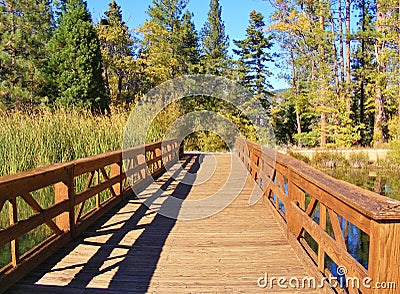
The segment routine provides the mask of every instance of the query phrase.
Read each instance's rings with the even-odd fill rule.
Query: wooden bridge
[[[156,143],[29,171],[0,178],[0,212],[8,209],[9,225],[0,228],[0,253],[11,260],[0,271],[0,292],[21,293],[67,293],[76,292],[111,293],[178,292],[187,293],[290,292],[397,293],[400,283],[400,203],[327,176],[301,162],[244,140],[237,138],[235,154],[184,154],[178,138],[162,143]],[[368,260],[364,264],[352,254],[346,241],[346,228],[350,226],[358,229],[366,235]],[[48,234],[32,245],[24,237],[40,229]],[[21,207],[29,207],[33,213],[21,214]],[[334,270],[344,274],[338,281],[330,278],[337,276]],[[52,199],[44,201],[39,194],[51,195]],[[250,206],[257,195],[263,196],[256,204]]]

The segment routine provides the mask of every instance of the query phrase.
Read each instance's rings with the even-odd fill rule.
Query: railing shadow
[[[81,268],[68,285],[61,287],[40,285],[40,280],[36,280],[34,287],[36,291],[57,293],[64,292],[68,289],[73,291],[96,292],[126,292],[145,293],[148,289],[155,271],[166,241],[177,221],[176,219],[181,209],[180,205],[174,207],[173,214],[171,218],[156,214],[150,224],[143,225],[139,223],[142,219],[156,213],[148,207],[155,204],[156,200],[163,198],[163,202],[159,204],[159,209],[168,205],[171,198],[165,196],[165,191],[170,191],[168,195],[184,200],[192,189],[192,185],[202,162],[204,155],[193,154],[185,156],[181,167],[169,178],[161,176],[157,181],[160,186],[154,193],[148,193],[145,200],[127,221],[121,222],[122,226],[117,229],[103,225],[112,218],[113,214],[117,213],[127,202],[121,204],[100,220],[88,230],[91,238],[112,233],[111,237],[105,242],[95,242],[87,241],[88,233],[75,242],[74,247],[70,245],[59,254],[57,259],[52,261],[45,269],[41,269],[42,273],[36,273],[36,277],[56,271],[62,271],[69,268],[54,268],[55,265],[75,249],[80,244],[100,246],[98,250],[93,254],[87,262],[79,264],[75,264],[70,268]],[[92,287],[90,284],[93,279],[109,271],[115,271],[114,275],[106,287]],[[136,230],[143,230],[132,246],[120,245],[124,238],[131,232]],[[178,183],[175,179],[184,169],[187,177],[183,183]],[[104,263],[113,259],[121,259],[105,268]],[[125,250],[124,254],[113,256],[114,249]],[[171,214],[170,204],[168,210]]]

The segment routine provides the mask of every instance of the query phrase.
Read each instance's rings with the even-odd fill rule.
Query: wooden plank
[[[8,243],[22,235],[27,233],[39,226],[43,224],[56,217],[62,213],[68,210],[69,206],[69,200],[64,201],[60,202],[49,208],[45,209],[39,214],[34,215],[24,220],[20,220],[16,223],[6,228],[0,230],[0,247]]]
[[[296,174],[293,174],[292,180],[297,186],[308,193],[314,197],[329,208],[333,209],[334,208],[337,212],[366,233],[369,234],[370,222],[370,218],[362,214],[358,211],[352,207],[344,203],[319,187],[312,183],[307,181]]]
[[[340,224],[339,225],[338,215],[332,209],[328,209],[331,223],[333,229],[336,242],[344,249],[347,250],[347,247],[345,241]]]
[[[122,158],[121,151],[117,151],[115,152],[107,153],[92,157],[77,160],[73,161],[74,165],[74,177],[76,177],[85,173],[91,172],[112,164],[121,162]]]
[[[74,205],[78,205],[79,203],[83,202],[101,192],[108,189],[119,182],[120,180],[119,175],[116,176],[97,185],[89,188],[86,190],[79,193],[75,195],[75,198]]]
[[[35,213],[41,213],[43,210],[41,206],[38,203],[32,196],[30,193],[28,193],[22,196],[24,200],[25,200]],[[54,220],[50,220],[46,222],[46,223],[49,227],[56,235],[60,235],[62,232],[58,226],[52,221]]]
[[[331,258],[334,261],[339,265],[345,266],[348,270],[350,276],[360,277],[361,279],[366,278],[368,274],[365,268],[360,264],[345,250],[331,237],[324,231],[299,208],[292,203],[292,211],[297,219],[301,220],[302,225],[305,229],[314,239],[320,246],[322,245],[324,246],[324,250]]]
[[[54,184],[59,182],[63,182],[68,180],[68,171],[71,167],[71,164],[60,164],[41,168],[39,168],[24,172],[18,174],[0,177],[0,194],[2,200],[7,199],[7,200],[12,198],[11,194],[12,195],[17,195],[17,196],[37,190]]]
[[[279,153],[277,157],[277,162],[288,167],[295,173],[304,180],[317,186],[322,190],[329,194],[331,198],[335,198],[344,203],[366,217],[378,220],[383,220],[398,219],[400,216],[400,202],[380,195],[376,193],[366,190],[341,180],[335,179],[317,170],[302,162]]]
[[[372,221],[372,224],[370,240],[369,263],[368,276],[372,279],[374,283],[377,282],[395,283],[397,287],[389,289],[372,289],[370,293],[398,293],[398,288],[400,284],[400,248],[399,244],[400,234],[400,222],[392,223]]]
[[[327,215],[326,210],[327,210],[326,206],[320,203],[320,216],[319,225],[323,231],[326,231],[327,223]],[[325,252],[324,247],[321,243],[318,248],[318,267],[321,272],[324,272],[325,268]]]

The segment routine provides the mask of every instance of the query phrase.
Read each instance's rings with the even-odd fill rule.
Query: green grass
[[[87,111],[79,110],[66,110],[62,109],[52,110],[45,108],[26,111],[16,111],[0,112],[1,117],[0,124],[0,176],[15,173],[33,168],[90,156],[114,150],[120,149],[125,124],[129,113],[115,110],[110,116],[96,116]]]

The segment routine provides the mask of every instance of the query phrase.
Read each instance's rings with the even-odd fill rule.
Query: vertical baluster
[[[17,208],[17,204],[16,197],[13,197],[13,198],[9,200],[9,221],[11,226],[17,223],[18,221]],[[15,268],[19,262],[19,251],[18,238],[15,238],[17,239],[11,241],[11,252],[12,264]]]
[[[123,179],[122,174],[123,176],[122,165],[122,158],[120,157],[119,161],[116,163],[111,165],[110,169],[110,178],[115,178],[113,177],[119,176],[119,181],[117,184],[113,185],[113,189],[116,195],[119,196],[123,196]]]
[[[325,252],[323,246],[324,245],[320,243],[318,247],[318,267],[321,272],[324,272],[325,266]],[[325,231],[326,231],[327,217],[327,210],[325,205],[320,202],[320,213],[319,224],[321,228]]]
[[[100,209],[101,204],[100,201],[100,193],[99,193],[95,195],[97,196],[95,198],[96,204],[96,209]],[[96,185],[100,184],[100,170],[95,171],[97,172],[97,181]],[[103,180],[105,180],[104,178]]]

